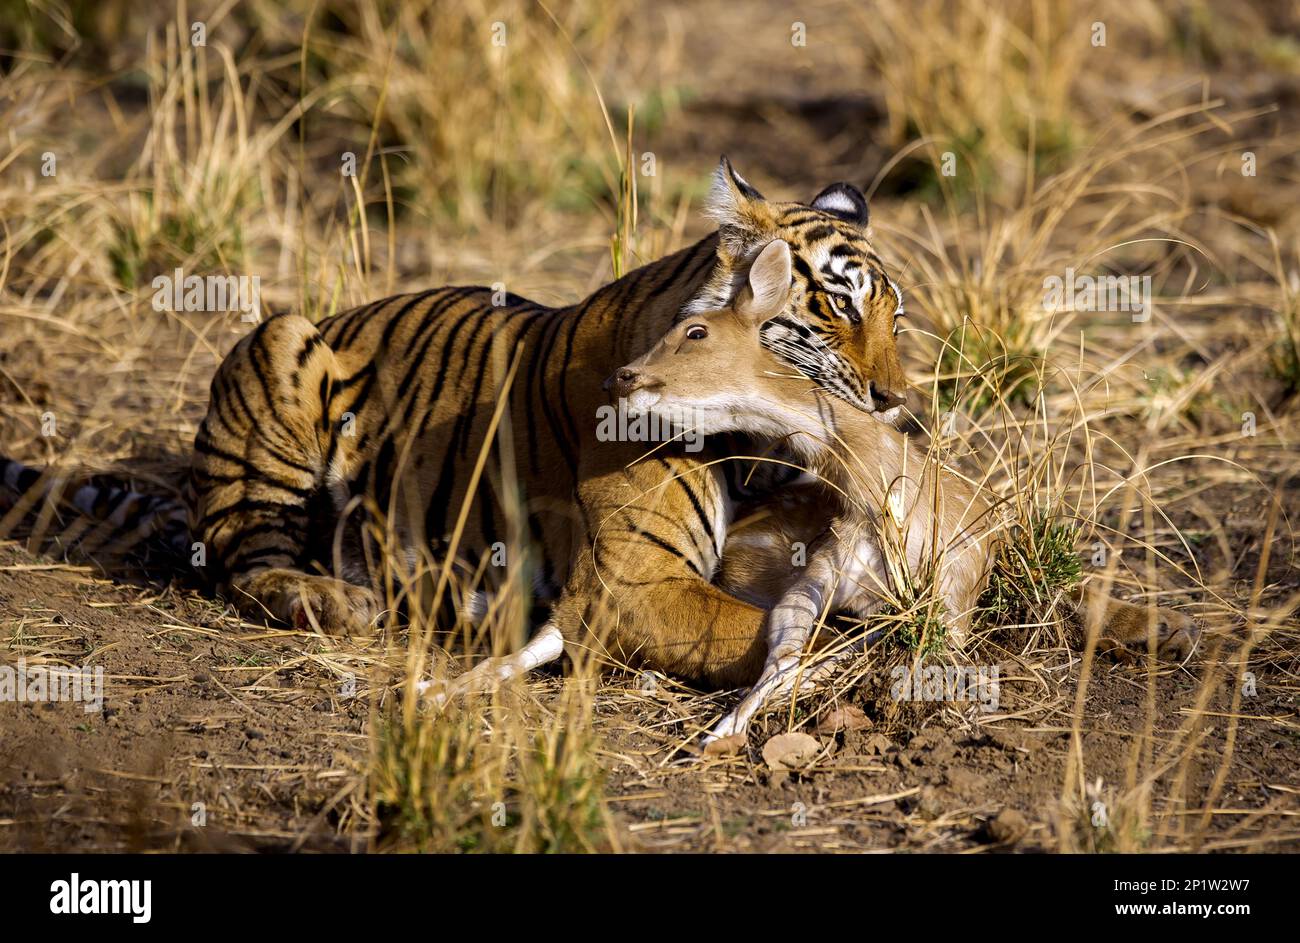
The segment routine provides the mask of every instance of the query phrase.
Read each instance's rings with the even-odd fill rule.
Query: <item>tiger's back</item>
[[[619,341],[636,343],[643,331],[627,331],[619,315],[631,306],[658,304],[666,324],[695,284],[681,281],[681,273],[706,274],[715,248],[706,240],[615,283],[575,307],[551,308],[485,288],[452,287],[388,298],[335,315],[316,325],[295,314],[271,318],[230,352],[213,380],[210,410],[197,436],[193,469],[195,538],[207,548],[211,578],[239,604],[244,599],[291,623],[354,629],[378,611],[372,592],[380,571],[397,556],[412,569],[453,557],[471,573],[493,547],[531,556],[532,585],[542,601],[554,598],[565,580],[574,542],[585,523],[573,511],[581,453],[591,449],[604,372]],[[497,408],[508,381],[510,391],[503,411]],[[330,573],[351,585],[336,587]]]

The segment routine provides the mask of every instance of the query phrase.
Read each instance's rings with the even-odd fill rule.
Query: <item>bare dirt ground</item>
[[[1102,778],[1107,817],[1123,815],[1134,755],[1167,756],[1178,774],[1155,786],[1166,841],[1187,836],[1233,732],[1234,756],[1200,849],[1297,850],[1295,795],[1300,777],[1300,724],[1280,666],[1261,666],[1256,695],[1234,711],[1230,678],[1203,697],[1200,659],[1150,675],[1141,667],[1104,663],[1091,676],[1077,741],[1072,723],[1079,659],[1057,650],[1039,659],[1008,658],[997,713],[890,718],[878,700],[859,693],[842,703],[865,708],[840,730],[834,720],[809,725],[822,748],[797,774],[772,771],[757,750],[740,758],[702,760],[682,748],[729,700],[629,677],[610,678],[597,693],[595,713],[616,847],[648,851],[1053,850],[1097,813],[1061,795],[1067,757],[1077,750],[1091,776]],[[87,568],[41,561],[9,543],[0,550],[0,625],[8,660],[103,665],[107,684],[103,709],[89,713],[78,703],[8,705],[0,754],[0,850],[357,851],[374,847],[384,832],[364,805],[372,699],[365,677],[383,644],[332,640],[242,623],[193,591],[126,587],[97,577]],[[1190,750],[1179,748],[1179,727],[1194,713],[1211,719]],[[548,704],[560,680],[535,681],[521,697]],[[759,745],[784,728],[778,716],[753,738]],[[1139,837],[1156,823],[1125,822]]]
[[[387,35],[369,17],[329,3],[331,85],[302,145],[275,122],[299,98],[298,77],[301,21],[269,27],[242,9],[212,31],[212,109],[182,107],[190,67],[131,74],[145,43],[125,26],[82,24],[96,67],[34,42],[23,66],[9,62],[0,104],[0,213],[8,233],[0,269],[0,453],[33,463],[127,472],[163,490],[174,483],[206,404],[207,380],[241,328],[206,314],[155,317],[147,276],[177,265],[266,273],[267,306],[321,311],[428,284],[509,282],[511,290],[547,302],[573,300],[609,278],[616,175],[586,166],[608,157],[609,141],[580,54],[622,120],[622,106],[638,101],[637,147],[656,154],[662,175],[646,187],[635,254],[651,259],[706,231],[698,201],[723,150],[771,197],[806,199],[837,178],[871,189],[876,235],[916,318],[899,343],[918,388],[932,379],[942,336],[968,316],[1016,335],[1047,274],[1096,261],[1090,247],[1123,246],[1122,263],[1160,275],[1160,308],[1145,334],[1124,323],[1032,325],[1025,350],[1076,374],[1091,429],[1091,484],[1076,484],[1096,537],[1121,556],[1116,593],[1184,609],[1206,628],[1198,650],[1181,666],[1085,655],[1055,631],[1000,627],[980,640],[978,661],[999,666],[1000,696],[992,713],[966,701],[899,705],[887,693],[890,651],[872,651],[834,691],[761,719],[741,757],[699,760],[692,744],[736,698],[619,672],[594,681],[552,672],[441,721],[404,721],[420,737],[420,762],[394,762],[384,748],[403,711],[409,636],[400,625],[373,639],[334,639],[246,622],[186,580],[0,540],[0,665],[101,665],[107,685],[102,711],[75,704],[0,703],[0,851],[74,850],[315,851],[504,848],[649,851],[1300,851],[1300,573],[1291,515],[1300,504],[1296,387],[1274,363],[1286,323],[1297,323],[1300,55],[1283,41],[1289,21],[1264,3],[1202,23],[1199,4],[1108,4],[1100,13],[1066,4],[1061,38],[1022,9],[1002,23],[988,4],[882,4],[867,17],[852,4],[816,2],[800,13],[810,45],[795,48],[783,5],[751,0],[728,8],[729,22],[754,24],[751,42],[720,42],[705,5],[671,2],[655,18],[576,5],[563,39],[544,16],[529,17],[522,74],[471,59],[467,39],[416,14],[396,32],[432,42],[398,50],[384,121],[371,121]],[[335,168],[339,149],[364,150],[373,129],[394,161],[369,179],[370,226],[355,226]],[[1172,111],[1180,117],[1145,130],[1132,154],[1046,227],[1071,171],[1101,164],[1133,128]],[[234,116],[218,121],[217,40],[231,50],[252,130],[238,138]],[[949,145],[978,169],[979,186],[945,197],[933,167]],[[483,172],[482,128],[466,118],[489,87],[503,116],[488,135],[506,155]],[[816,750],[785,770],[763,757],[771,738],[791,729],[815,737]],[[1109,59],[1088,66],[1071,37],[1099,16],[1112,23]],[[48,146],[77,171],[42,188],[31,160]],[[196,144],[132,164],[160,129]],[[1077,394],[1057,387],[1051,416],[1067,413]],[[1259,177],[1238,172],[1247,149],[1267,168]],[[594,818],[565,829],[592,793]],[[57,416],[58,436],[40,434],[45,413]],[[482,16],[468,12],[464,36],[477,36]],[[1016,117],[1034,111],[1032,135]]]
[[[34,666],[44,663],[102,664],[107,682],[102,710],[88,712],[82,703],[8,705],[0,759],[4,850],[347,850],[351,842],[320,826],[325,817],[343,815],[341,787],[355,788],[366,754],[364,702],[347,695],[346,679],[332,680],[330,668],[348,664],[347,655],[337,662],[319,645],[278,631],[239,625],[208,600],[191,593],[131,588],[107,582],[83,568],[40,562],[8,545],[4,550],[2,599],[7,653]]]

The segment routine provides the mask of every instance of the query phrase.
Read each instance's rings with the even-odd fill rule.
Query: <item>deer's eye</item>
[[[708,334],[707,328],[703,325],[694,325],[686,330],[686,338],[692,340],[701,340],[707,338]]]

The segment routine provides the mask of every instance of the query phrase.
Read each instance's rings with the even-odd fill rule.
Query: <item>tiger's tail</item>
[[[0,456],[0,537],[23,536],[42,551],[94,560],[108,559],[167,564],[179,570],[189,570],[191,539],[188,504],[183,495],[143,492],[128,478],[109,475],[89,475],[66,477],[50,469],[40,469]]]

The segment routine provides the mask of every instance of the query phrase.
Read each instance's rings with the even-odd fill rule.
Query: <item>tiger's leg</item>
[[[612,471],[591,471],[579,488],[579,499],[592,533],[573,559],[564,591],[546,627],[555,634],[538,635],[516,657],[486,661],[433,695],[439,704],[500,674],[512,678],[569,650],[574,662],[593,654],[599,659],[658,671],[712,687],[737,687],[751,684],[758,677],[766,651],[764,611],[729,595],[705,580],[716,571],[728,521],[724,484],[715,472],[697,461],[686,459],[636,461],[640,450],[625,451],[628,462]],[[433,683],[423,681],[421,691],[428,691]]]
[[[193,535],[205,545],[209,565],[216,565],[218,588],[246,617],[270,618],[332,634],[359,634],[371,631],[379,608],[372,589],[327,576],[306,573],[301,568],[313,523],[310,516],[330,504],[321,500],[333,451],[333,422],[328,409],[338,370],[334,354],[308,319],[294,314],[268,319],[234,348],[221,364],[212,383],[209,409],[196,438],[192,470],[195,496]]]
[[[766,650],[763,623],[765,611],[734,598],[703,580],[688,566],[657,546],[638,561],[617,560],[618,552],[601,553],[599,565],[591,551],[581,553],[573,565],[571,580],[552,617],[576,663],[591,655],[606,662],[658,672],[711,688],[731,688],[751,685],[760,672]],[[600,539],[615,542],[618,538],[607,532]],[[644,538],[635,533],[627,538],[630,543]]]
[[[1092,586],[1080,586],[1069,597],[1074,619],[1087,628],[1095,618],[1101,625],[1098,649],[1122,658],[1150,651],[1150,640],[1154,638],[1156,655],[1164,660],[1183,661],[1191,654],[1200,638],[1201,629],[1194,619],[1174,609],[1127,603],[1107,596]]]
[[[589,530],[586,545],[576,556],[566,587],[568,614],[557,608],[557,622],[570,645],[595,648],[597,653],[621,663],[662,672],[714,688],[750,685],[758,677],[767,647],[763,627],[766,611],[727,594],[709,581],[717,571],[730,515],[725,484],[718,470],[690,456],[676,455],[638,459],[645,450],[640,444],[621,449],[609,443],[601,445],[603,468],[584,468],[578,498]],[[623,460],[611,469],[610,452]]]

